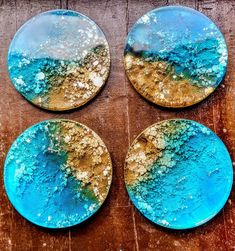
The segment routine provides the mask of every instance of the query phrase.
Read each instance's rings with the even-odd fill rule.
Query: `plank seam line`
[[[129,110],[129,103],[128,94],[127,83],[127,79],[125,76],[125,89],[127,104],[126,112],[127,116],[127,124],[128,142],[128,148],[130,145],[130,127]],[[132,217],[134,233],[135,244],[136,246],[136,250],[139,251],[138,235],[136,227],[135,212],[133,206],[132,209]],[[130,1],[126,0],[126,36],[128,35],[129,23],[129,2]]]

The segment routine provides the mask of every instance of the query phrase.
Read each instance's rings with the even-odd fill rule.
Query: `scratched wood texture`
[[[152,123],[171,118],[179,117],[193,119],[208,126],[220,136],[227,146],[233,159],[235,158],[235,62],[235,1],[192,0],[161,0],[157,1],[145,0],[138,1],[130,0],[124,1],[112,0],[108,1],[44,0],[0,0],[0,168],[0,250],[26,251],[31,250],[72,250],[85,251],[124,250],[160,250],[199,251],[235,250],[235,194],[233,190],[229,200],[222,212],[206,225],[190,231],[170,231],[152,224],[137,212],[129,200],[123,183],[123,165],[128,146],[135,136]],[[5,194],[2,177],[4,159],[9,148],[14,139],[28,127],[42,120],[51,118],[68,118],[84,123],[96,131],[103,139],[110,151],[113,160],[114,172],[112,188],[107,200],[99,212],[89,220],[83,224],[70,229],[59,231],[46,230],[35,226],[23,219],[11,206]],[[222,31],[226,38],[229,49],[229,63],[226,78],[217,91],[203,102],[191,108],[176,110],[164,109],[151,104],[138,95],[134,90],[126,78],[123,67],[123,49],[126,36],[131,27],[139,17],[151,9],[161,6],[179,4],[189,6],[202,12],[212,18]],[[76,10],[89,16],[101,26],[106,35],[110,45],[111,51],[112,64],[110,76],[105,87],[99,95],[87,105],[74,111],[63,113],[46,112],[31,105],[20,95],[16,91],[11,84],[7,72],[7,53],[9,44],[17,29],[29,18],[43,11],[60,8]]]

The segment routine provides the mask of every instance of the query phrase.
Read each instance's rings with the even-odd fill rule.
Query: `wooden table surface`
[[[232,158],[235,159],[235,34],[235,0],[224,1],[220,0],[180,0],[164,0],[160,1],[146,0],[137,1],[131,0],[124,1],[114,0],[109,1],[43,0],[0,0],[0,161],[1,165],[0,200],[0,251],[11,250],[21,251],[34,250],[77,250],[82,251],[125,250],[181,250],[206,250],[235,250],[235,196],[234,189],[225,207],[219,215],[205,225],[189,231],[171,231],[152,224],[135,209],[129,199],[123,183],[123,165],[128,146],[135,136],[152,123],[171,118],[186,118],[195,120],[207,126],[217,133],[227,146]],[[68,118],[84,123],[97,132],[107,145],[112,157],[114,169],[113,181],[111,191],[101,210],[85,223],[70,229],[53,231],[37,227],[25,220],[13,209],[6,196],[3,184],[3,165],[6,154],[14,139],[28,127],[40,121],[52,118]],[[222,31],[226,38],[229,50],[229,62],[227,74],[223,83],[209,98],[194,107],[178,110],[172,110],[161,108],[151,104],[142,98],[133,88],[126,78],[123,66],[123,49],[126,36],[131,27],[139,17],[148,11],[161,6],[175,4],[185,5],[197,9],[211,18]],[[110,76],[105,86],[99,95],[87,105],[79,109],[70,112],[58,113],[48,112],[35,107],[26,101],[21,95],[17,93],[10,81],[7,71],[7,54],[9,44],[18,28],[29,18],[43,11],[61,8],[75,10],[87,15],[97,22],[102,28],[106,35],[110,46],[112,63]]]

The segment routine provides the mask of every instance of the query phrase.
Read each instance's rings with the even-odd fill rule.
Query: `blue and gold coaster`
[[[186,7],[176,6],[171,6],[152,10],[144,15],[138,20],[129,33],[125,47],[124,58],[125,67],[128,78],[138,92],[144,97],[150,101],[160,106],[176,108],[189,106],[201,101],[214,91],[224,77],[226,70],[228,58],[228,54],[226,44],[223,36],[218,28],[208,17],[197,11]]]
[[[4,173],[4,183],[7,195],[15,208],[22,216],[33,223],[43,227],[52,228],[61,228],[73,226],[82,222],[94,214],[101,206],[107,196],[111,184],[112,174],[112,166],[110,156],[105,145],[98,135],[86,126],[73,121],[56,119],[44,121],[29,128],[20,135],[13,144],[10,149],[5,162]]]
[[[150,220],[155,223],[168,228],[177,229],[186,229],[198,226],[210,220],[222,209],[228,198],[232,187],[233,179],[233,172],[232,163],[228,151],[223,143],[211,130],[204,126],[193,121],[181,119],[175,119],[173,120],[168,120],[152,125],[143,131],[134,141],[130,147],[126,158],[125,169],[125,181],[127,190],[131,200],[141,213]]]
[[[104,84],[109,74],[110,62],[110,57],[108,44],[104,34],[95,22],[80,13],[68,10],[52,10],[38,15],[32,18],[21,27],[16,34],[10,46],[8,56],[8,67],[11,80],[18,92],[22,94],[25,98],[34,104],[45,109],[62,111],[79,107],[93,98],[99,91]]]

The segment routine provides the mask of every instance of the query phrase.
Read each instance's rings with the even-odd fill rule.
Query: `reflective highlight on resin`
[[[180,119],[168,120],[152,125],[142,132],[134,141],[130,147],[126,158],[125,173],[125,179],[127,190],[132,201],[144,216],[155,223],[165,227],[176,229],[186,229],[198,226],[206,222],[212,218],[222,209],[228,198],[231,190],[233,179],[233,170],[231,160],[228,151],[223,143],[211,130],[204,126],[193,121]]]
[[[12,204],[20,214],[30,221],[40,226],[51,228],[62,228],[72,226],[82,222],[94,214],[100,207],[104,201],[108,193],[111,184],[112,174],[112,166],[110,157],[107,148],[99,136],[86,126],[73,121],[59,120],[50,120],[39,123],[29,128],[20,135],[12,145],[5,161],[4,174],[4,183],[7,194]]]
[[[54,110],[69,110],[83,105],[95,96],[104,84],[109,74],[110,62],[109,48],[105,36],[99,27],[89,18],[77,12],[65,10],[52,10],[35,16],[23,25],[16,34],[9,48],[8,61],[9,74],[16,89],[28,100],[34,104],[45,109]]]
[[[189,8],[177,6],[156,9],[142,16],[132,28],[128,36],[124,56],[125,67],[128,78],[138,92],[148,100],[158,105],[168,107],[176,108],[189,106],[199,102],[211,94],[220,83],[223,78],[226,71],[228,56],[226,44],[223,36],[214,23],[208,18],[199,12]]]

